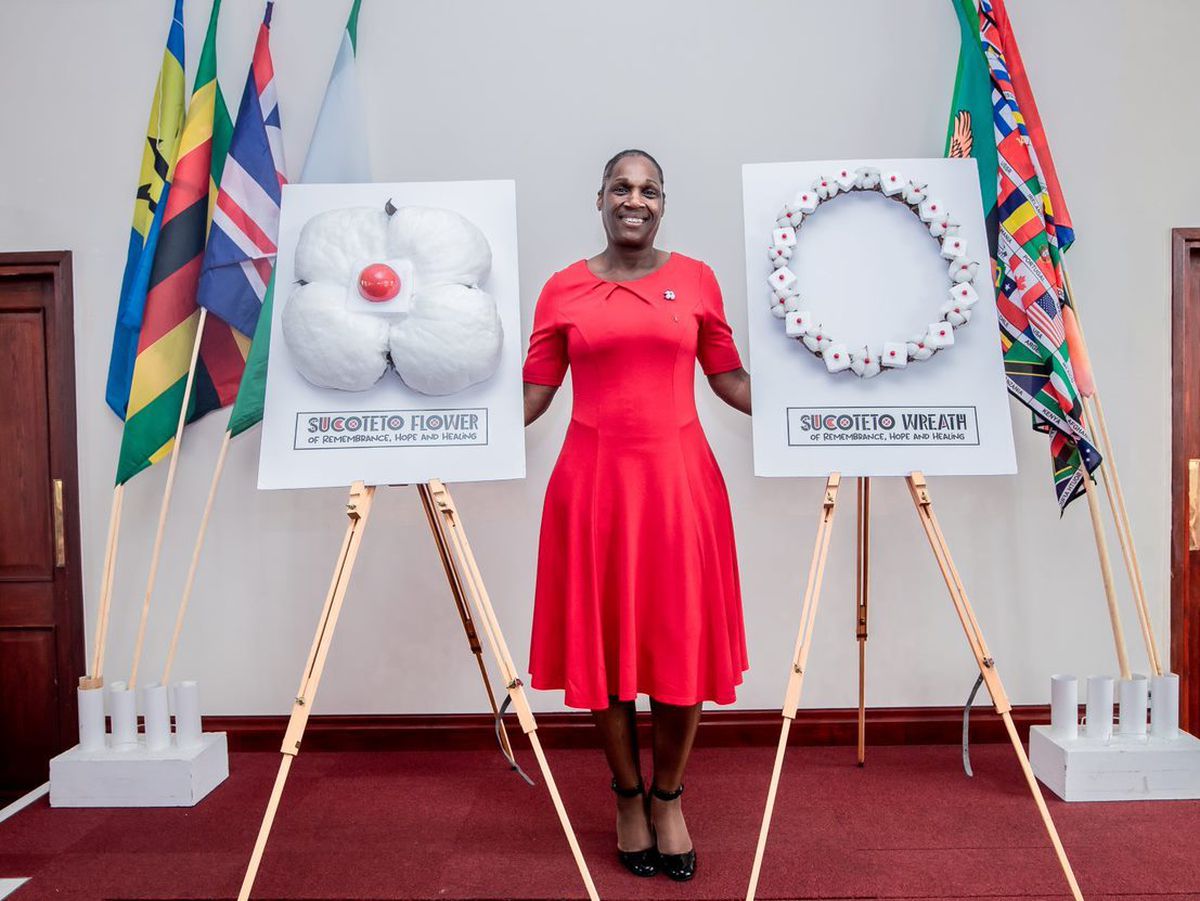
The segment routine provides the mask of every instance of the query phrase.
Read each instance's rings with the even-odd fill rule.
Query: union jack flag
[[[269,1],[261,24],[217,196],[196,301],[246,335],[254,334],[275,258],[282,184],[285,183],[280,117],[269,44],[273,0]]]

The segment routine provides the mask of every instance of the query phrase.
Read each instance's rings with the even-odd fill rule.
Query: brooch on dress
[[[670,301],[674,301],[676,298],[675,291],[667,289],[663,292],[663,296],[665,300]]]

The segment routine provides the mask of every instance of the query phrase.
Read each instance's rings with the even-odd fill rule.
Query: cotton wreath
[[[959,234],[959,226],[939,199],[929,196],[925,182],[908,178],[895,171],[883,172],[870,166],[852,170],[841,168],[832,175],[818,177],[809,189],[802,191],[782,207],[776,218],[767,254],[775,269],[769,277],[771,314],[784,321],[786,334],[802,343],[811,352],[822,359],[830,373],[848,371],[868,379],[887,369],[905,368],[909,362],[926,361],[936,352],[954,344],[954,330],[969,322],[978,297],[972,285],[980,265],[968,256],[967,243]],[[852,349],[831,336],[805,307],[799,291],[797,275],[789,268],[802,224],[824,204],[842,194],[854,191],[874,191],[906,205],[939,244],[941,256],[948,262],[949,289],[938,309],[939,320],[929,324],[924,330],[901,340],[891,340]]]
[[[460,214],[440,208],[395,207],[389,202],[385,209],[345,208],[318,213],[303,226],[295,253],[296,284],[282,312],[283,335],[296,369],[315,386],[351,391],[367,390],[384,377],[390,365],[409,388],[428,395],[450,395],[492,377],[499,364],[504,333],[494,299],[479,287],[491,269],[491,248],[480,229]]]

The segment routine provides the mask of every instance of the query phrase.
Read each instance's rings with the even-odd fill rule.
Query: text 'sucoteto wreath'
[[[863,378],[875,377],[881,370],[905,368],[909,362],[922,361],[954,343],[954,329],[968,323],[978,296],[971,284],[980,264],[967,256],[967,242],[958,235],[959,227],[939,200],[928,194],[927,185],[918,179],[910,179],[895,171],[884,172],[864,166],[855,170],[839,169],[834,175],[818,177],[809,190],[802,191],[779,211],[768,252],[775,270],[770,275],[772,314],[784,321],[787,336],[797,339],[812,353],[823,360],[830,374],[848,370]],[[942,257],[948,261],[949,289],[938,310],[939,319],[914,336],[851,349],[826,332],[804,308],[796,274],[788,267],[804,220],[813,215],[820,205],[851,191],[875,191],[907,205],[939,243]]]

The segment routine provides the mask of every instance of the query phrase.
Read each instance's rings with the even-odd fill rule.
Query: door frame
[[[39,277],[49,278],[53,287],[51,304],[29,309],[41,312],[44,318],[47,359],[47,404],[52,413],[49,424],[50,464],[51,477],[62,479],[65,559],[55,583],[54,611],[56,638],[59,742],[60,751],[77,743],[78,730],[76,684],[78,677],[84,673],[85,657],[77,440],[72,255],[70,251],[0,252],[0,279]]]
[[[1200,387],[1193,376],[1200,368],[1200,228],[1172,228],[1172,374],[1188,374],[1188,378],[1172,378],[1171,524],[1170,535],[1171,557],[1170,595],[1171,599],[1171,669],[1180,676],[1180,727],[1194,734],[1200,729],[1200,553],[1189,550],[1190,505],[1189,486],[1189,460],[1200,457]]]

